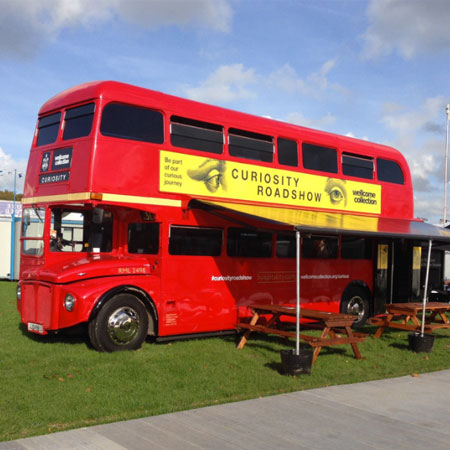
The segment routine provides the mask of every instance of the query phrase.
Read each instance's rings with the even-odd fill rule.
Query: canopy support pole
[[[395,250],[395,245],[394,241],[392,241],[391,246],[391,271],[390,290],[390,304],[394,303],[393,302],[393,290],[394,276]]]
[[[296,230],[296,274],[297,272],[296,281],[296,353],[294,354],[299,355],[300,353],[300,240],[301,236],[300,231]]]
[[[423,297],[423,308],[422,312],[421,329],[421,334],[422,338],[424,336],[425,318],[425,313],[427,298],[428,287],[429,275],[431,256],[432,242],[431,238],[429,241],[428,250],[427,265],[426,270],[425,283]]]

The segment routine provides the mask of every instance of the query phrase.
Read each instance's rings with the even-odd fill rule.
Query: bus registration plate
[[[34,323],[28,322],[27,326],[28,330],[29,331],[42,334],[44,333],[44,330],[43,325]]]

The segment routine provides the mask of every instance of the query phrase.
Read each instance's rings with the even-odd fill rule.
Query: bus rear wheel
[[[101,309],[95,318],[92,319],[89,324],[89,334],[90,340],[94,348],[100,351],[111,352],[125,350],[135,350],[141,347],[147,335],[149,322],[149,317],[146,309],[143,303],[133,295],[127,294],[118,294],[109,300]]]
[[[348,314],[357,316],[357,317],[353,324],[353,328],[359,328],[363,326],[369,317],[370,307],[368,296],[366,292],[363,288],[357,287],[353,287],[344,292],[341,302],[340,312],[344,314]]]

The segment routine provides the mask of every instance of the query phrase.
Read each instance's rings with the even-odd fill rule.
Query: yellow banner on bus
[[[161,150],[160,155],[160,191],[219,199],[226,199],[328,209],[377,214],[381,214],[381,186],[379,185],[340,179],[248,164],[183,154]]]

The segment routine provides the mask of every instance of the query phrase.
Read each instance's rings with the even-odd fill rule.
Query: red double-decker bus
[[[21,247],[21,268],[17,303],[22,321],[32,333],[45,334],[87,323],[90,340],[97,350],[110,351],[139,348],[148,334],[158,339],[230,332],[241,317],[249,315],[252,303],[287,304],[295,302],[296,256],[294,225],[303,226],[301,249],[302,306],[323,310],[356,313],[356,325],[362,325],[370,315],[383,311],[385,303],[396,296],[411,300],[420,290],[420,234],[409,231],[419,222],[413,220],[413,193],[408,165],[400,152],[388,147],[224,109],[117,82],[90,82],[65,91],[46,102],[40,110],[30,154],[24,189]],[[404,233],[410,240],[393,239]]]

